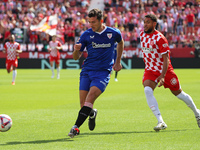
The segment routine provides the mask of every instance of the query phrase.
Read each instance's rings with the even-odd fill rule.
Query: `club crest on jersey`
[[[171,85],[176,85],[177,83],[177,82],[176,78],[172,78],[170,81]]]
[[[108,33],[107,36],[110,40],[112,37],[112,33]]]
[[[152,39],[150,42],[151,47],[152,46],[154,45],[154,41]]]

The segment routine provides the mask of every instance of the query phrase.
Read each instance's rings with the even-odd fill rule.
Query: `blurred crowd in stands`
[[[200,0],[104,0],[104,23],[109,26],[119,28],[125,41],[125,47],[139,47],[139,34],[141,30],[143,30],[144,25],[143,20],[145,15],[152,13],[158,17],[158,21],[157,30],[161,31],[167,38],[171,48],[182,47],[195,47],[195,44],[200,41]],[[35,44],[39,43],[47,45],[51,38],[49,35],[44,32],[34,32],[30,30],[30,25],[35,25],[39,24],[41,20],[47,16],[57,14],[58,18],[57,35],[62,44],[73,45],[74,43],[82,33],[84,31],[89,28],[89,24],[87,22],[87,13],[92,0],[41,0],[0,0],[0,43],[5,43],[12,32],[19,33],[17,38],[22,39],[20,43],[30,43]]]

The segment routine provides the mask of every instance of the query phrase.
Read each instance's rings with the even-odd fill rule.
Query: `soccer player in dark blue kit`
[[[80,104],[81,108],[74,126],[71,129],[68,135],[72,138],[77,135],[78,135],[80,131],[79,128],[84,122],[89,115],[89,120],[88,124],[91,131],[95,129],[95,121],[97,114],[97,110],[92,108],[95,101],[104,91],[109,82],[110,78],[110,74],[112,70],[112,67],[115,71],[119,71],[122,69],[121,60],[122,53],[124,49],[124,42],[122,38],[121,33],[119,29],[108,27],[103,24],[103,14],[101,10],[97,9],[92,9],[88,14],[88,20],[91,28],[85,31],[80,37],[74,47],[73,58],[76,60],[80,58],[82,54],[84,49],[86,48],[88,55],[82,67],[82,70],[80,74],[80,83],[79,88],[80,100]],[[118,43],[117,50],[117,58],[114,64],[114,46],[116,41]]]

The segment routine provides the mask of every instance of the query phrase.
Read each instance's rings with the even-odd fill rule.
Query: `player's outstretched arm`
[[[166,54],[164,54],[162,55],[163,59],[163,67],[161,75],[157,78],[157,80],[159,83],[158,87],[161,87],[164,83],[165,79],[164,79],[168,68],[169,62],[169,56],[167,52]]]
[[[15,51],[18,53],[22,53],[22,51],[23,50],[19,49]]]
[[[117,48],[117,57],[114,65],[113,68],[115,71],[120,71],[122,69],[121,60],[122,55],[124,48],[124,42],[122,38],[121,42],[118,43]]]
[[[57,46],[56,49],[58,50],[62,50],[62,46]]]
[[[6,53],[6,49],[5,48],[1,51],[4,53]]]
[[[75,44],[74,46],[73,57],[74,60],[77,60],[81,57],[82,53],[80,50],[82,45],[80,42],[79,44]]]

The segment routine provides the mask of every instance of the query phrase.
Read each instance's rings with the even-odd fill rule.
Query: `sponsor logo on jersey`
[[[16,50],[13,48],[8,49],[13,52]]]
[[[106,44],[102,43],[104,44],[100,44],[93,42],[92,43],[92,47],[95,48],[104,48],[111,47],[111,43]]]
[[[145,53],[149,53],[151,51],[156,51],[155,47],[154,49],[152,48],[150,48],[142,47],[143,52]]]
[[[110,40],[112,37],[112,33],[108,33],[107,36]]]
[[[93,36],[90,36],[90,39],[94,38],[94,34]]]

